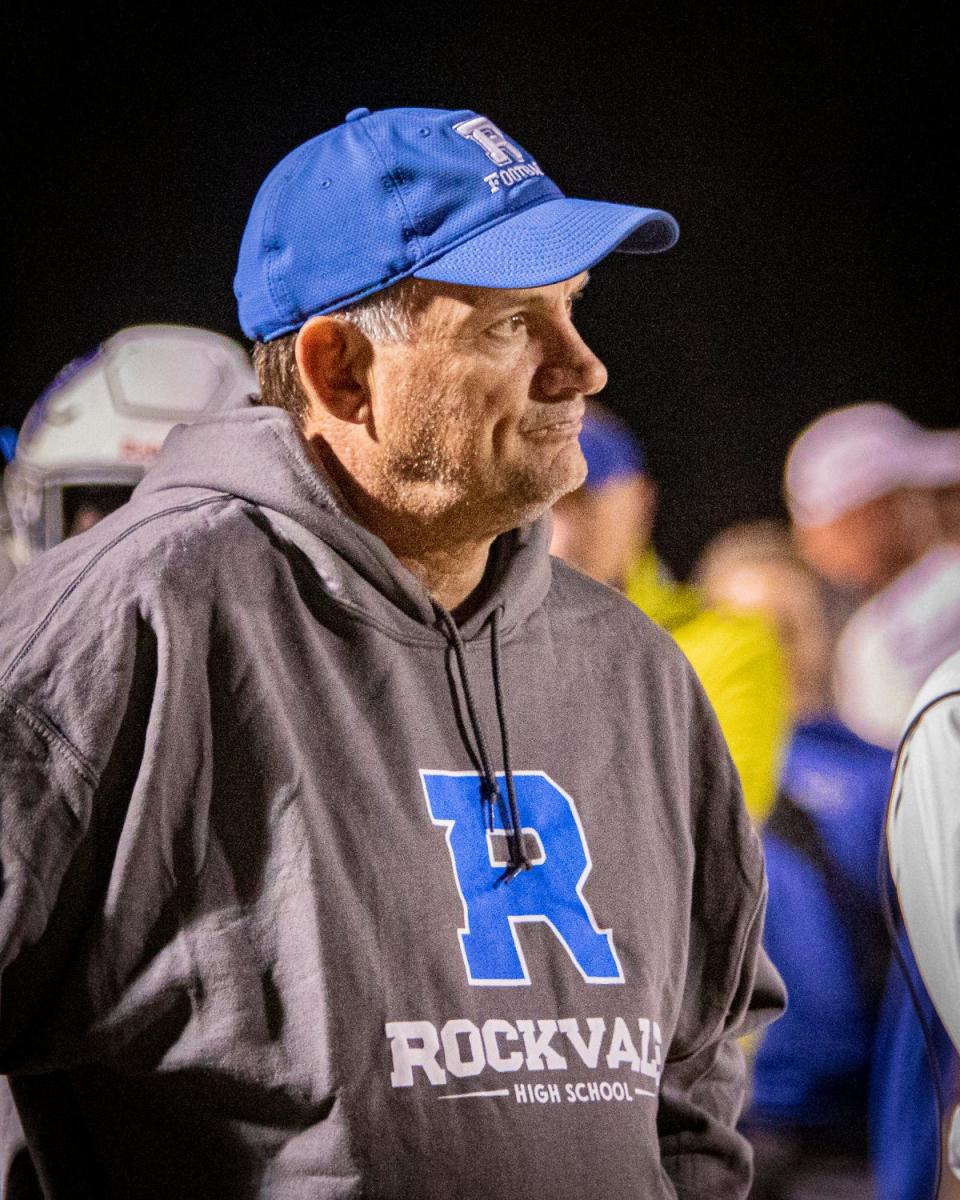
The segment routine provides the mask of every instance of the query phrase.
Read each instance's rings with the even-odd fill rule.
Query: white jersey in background
[[[898,757],[887,821],[887,835],[892,875],[897,888],[907,933],[927,989],[954,1044],[960,1049],[960,652],[954,653],[931,675],[916,698]]]

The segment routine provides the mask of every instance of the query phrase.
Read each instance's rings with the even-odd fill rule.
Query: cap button
[[[345,120],[347,122],[355,121],[370,115],[370,110],[366,107],[359,107],[352,110],[346,115]]]

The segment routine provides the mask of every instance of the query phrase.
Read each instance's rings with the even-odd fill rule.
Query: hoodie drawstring
[[[498,882],[509,883],[520,871],[528,869],[531,865],[525,851],[511,763],[501,675],[499,620],[501,611],[499,606],[492,615],[491,649],[493,681],[498,722],[500,730],[503,761],[511,828],[507,835],[511,862]],[[493,816],[494,804],[503,800],[471,691],[464,644],[454,619],[442,606],[434,602],[434,607],[440,618],[456,658],[468,714],[482,768],[481,799],[487,807],[489,831],[493,831]]]

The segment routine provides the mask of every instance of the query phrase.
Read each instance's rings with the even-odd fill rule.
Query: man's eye
[[[498,321],[490,327],[490,332],[497,336],[510,336],[515,334],[526,328],[527,321],[525,315],[521,313],[515,313],[507,316]]]
[[[567,299],[567,310],[568,314],[572,313],[575,306],[583,299],[584,293],[582,290],[571,295]]]

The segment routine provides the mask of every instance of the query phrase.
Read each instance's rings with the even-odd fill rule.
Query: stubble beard
[[[461,424],[465,415],[456,405],[453,412],[437,401],[434,394],[412,389],[400,399],[404,414],[403,425],[392,431],[389,438],[382,443],[382,453],[376,465],[380,495],[390,498],[397,511],[415,521],[432,523],[462,506],[470,490],[470,481],[475,472],[477,455],[475,446],[468,444],[454,449],[448,432],[452,422]]]
[[[539,455],[536,451],[507,464],[482,451],[482,440],[490,435],[475,418],[474,399],[458,389],[449,390],[430,378],[426,386],[412,387],[396,398],[405,418],[381,444],[382,452],[375,466],[377,492],[399,518],[452,537],[488,537],[535,520],[561,496],[579,487],[585,476],[585,464],[576,444]]]
[[[579,455],[572,459],[573,448],[556,457],[547,470],[543,464],[518,463],[507,473],[496,472],[467,440],[455,452],[426,425],[422,425],[407,445],[391,447],[382,460],[382,478],[387,494],[392,495],[396,510],[423,527],[441,527],[460,537],[490,537],[537,519],[562,496],[580,486],[584,473]]]

